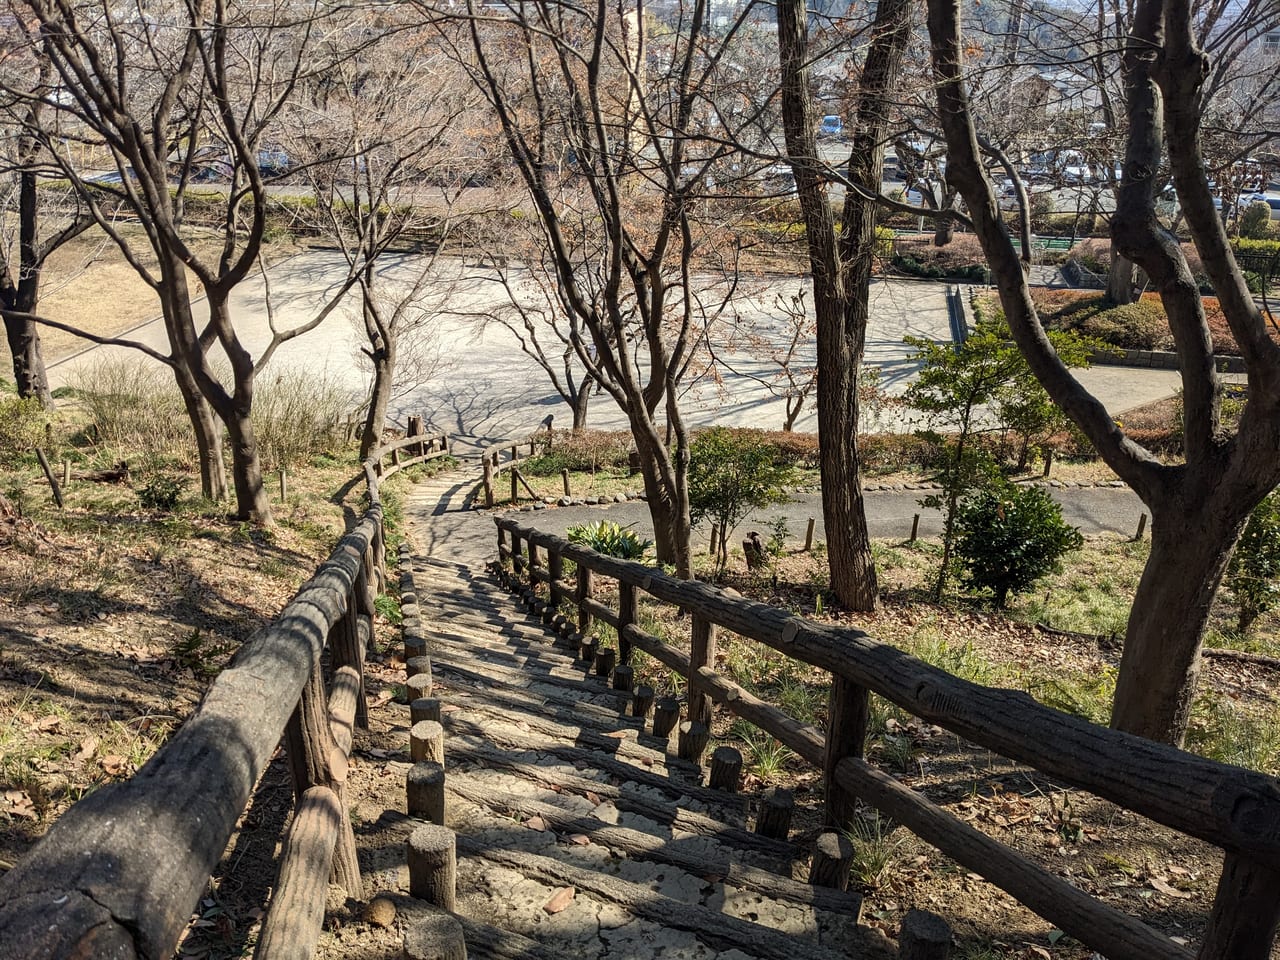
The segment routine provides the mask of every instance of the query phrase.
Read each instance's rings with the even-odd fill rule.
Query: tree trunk
[[[256,439],[249,410],[237,408],[234,414],[224,418],[231,442],[232,472],[236,495],[236,519],[266,526],[272,522],[272,511],[268,495],[263,483],[261,463],[258,453]]]
[[[1131,608],[1116,688],[1111,727],[1151,739],[1181,746],[1187,728],[1198,677],[1201,646],[1212,603],[1248,514],[1235,508],[1209,505],[1199,509],[1177,501],[1153,506],[1151,550]]]
[[[372,360],[374,371],[372,388],[360,444],[360,460],[366,459],[379,444],[384,427],[394,379],[395,357],[393,347],[374,348]]]
[[[572,422],[572,431],[577,433],[586,428],[589,403],[592,390],[595,385],[594,381],[589,378],[584,378],[580,384],[571,405],[573,417]]]
[[[1119,253],[1113,244],[1112,248],[1110,269],[1106,294],[1106,298],[1108,302],[1119,305],[1127,304],[1135,302],[1134,277],[1134,266],[1133,262]]]
[[[6,317],[4,321],[8,345],[11,352],[16,388],[20,397],[37,399],[45,408],[52,407],[53,401],[42,355],[39,333],[33,322]]]
[[[689,512],[687,491],[680,491],[664,480],[664,473],[676,478],[677,486],[684,473],[676,471],[667,451],[651,441],[648,432],[634,426],[632,432],[637,444],[648,506],[654,531],[655,551],[658,562],[674,566],[677,576],[686,579],[692,576],[691,544],[692,526]],[[659,460],[666,460],[666,471]]]
[[[223,434],[222,426],[208,402],[200,395],[192,377],[185,369],[178,369],[175,374],[181,396],[195,437],[200,468],[202,496],[213,502],[224,502],[228,496],[222,440]]]

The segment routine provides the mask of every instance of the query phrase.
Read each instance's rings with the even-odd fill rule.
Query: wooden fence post
[[[518,503],[518,474],[513,464],[510,470],[511,489],[510,500],[512,504]]]
[[[326,787],[336,794],[344,815],[338,820],[331,879],[355,898],[363,895],[354,835],[349,817],[345,815],[345,784],[347,773],[347,756],[334,739],[321,666],[317,660],[286,727],[284,740],[296,801],[300,801],[309,789],[318,786]]]
[[[572,497],[569,473],[568,468],[563,468],[561,472],[563,484],[564,496],[567,497]]]
[[[500,525],[497,529],[498,553],[499,563],[502,564],[511,559],[511,551],[507,544],[507,531]]]
[[[592,627],[592,617],[585,607],[585,601],[591,596],[592,588],[592,570],[580,562],[577,567],[576,578],[576,602],[578,609],[578,619],[577,632],[584,637]]]
[[[804,548],[804,552],[810,552],[812,548],[816,522],[814,518],[810,517],[807,523]]]
[[[709,726],[711,725],[712,701],[697,676],[697,671],[703,667],[713,668],[716,656],[716,625],[695,613],[692,617],[691,636],[690,669],[688,680],[688,719]]]
[[[487,457],[482,460],[483,472],[483,483],[485,499],[485,507],[490,508],[494,507],[493,466],[491,460]]]
[[[528,539],[528,581],[530,592],[536,592],[538,587],[539,579],[537,574],[541,564],[538,550],[539,549],[532,539]]]
[[[520,535],[512,530],[512,563],[514,576],[517,582],[525,571],[525,563],[521,545],[522,541]]]
[[[559,551],[553,548],[548,548],[548,565],[549,608],[552,616],[546,622],[554,622],[554,617],[559,614],[559,608],[562,597],[562,591],[559,585],[563,577],[563,559]]]
[[[638,618],[638,599],[635,586],[620,580],[619,585],[619,622],[617,627],[619,651],[619,662],[630,665],[632,644],[626,636],[626,627],[636,625]]]
[[[1233,960],[1266,960],[1270,957],[1280,918],[1280,872],[1234,853],[1226,853],[1213,907],[1198,956],[1202,960],[1217,960],[1224,957]]]
[[[824,773],[826,794],[825,819],[827,826],[839,829],[846,828],[855,815],[855,798],[837,784],[835,774],[836,765],[847,756],[862,759],[865,755],[866,732],[869,715],[869,693],[867,689],[833,673],[829,704]]]

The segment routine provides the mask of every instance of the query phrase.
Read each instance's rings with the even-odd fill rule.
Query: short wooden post
[[[456,842],[454,832],[445,827],[435,824],[425,824],[415,829],[408,840],[407,853],[411,895],[441,907],[451,912],[456,909]]]
[[[687,721],[679,725],[678,742],[678,757],[694,763],[700,763],[710,740],[710,731],[707,725],[698,721]]]
[[[617,658],[617,652],[610,648],[597,649],[594,658],[594,671],[597,676],[607,678],[611,675],[616,664]]]
[[[1054,452],[1052,448],[1047,448],[1044,452],[1044,466],[1042,476],[1046,478],[1049,477],[1052,468],[1054,456]]]
[[[404,639],[404,653],[406,664],[410,661],[414,659],[427,656],[427,641],[425,637],[415,633],[407,633]]]
[[[537,591],[539,582],[538,572],[541,566],[541,559],[538,546],[530,539],[528,542],[528,563],[527,580],[530,591]]]
[[[498,554],[499,564],[503,564],[511,558],[511,551],[507,543],[507,532],[502,526],[497,527],[498,549]]]
[[[41,449],[37,448],[35,452],[39,463],[49,484],[54,501],[59,509],[64,508],[64,503],[60,487],[57,480],[52,471],[45,454]]]
[[[441,701],[435,697],[413,699],[410,703],[410,713],[411,725],[426,721],[433,721],[439,723],[441,719]]]
[[[62,485],[65,487],[69,486],[71,478],[71,464],[69,460],[64,459],[62,462]]]
[[[412,726],[410,732],[411,757],[413,761],[433,761],[440,764],[444,764],[444,733],[442,725],[435,721],[420,721]]]
[[[899,938],[899,960],[948,960],[952,941],[951,929],[946,921],[940,916],[931,912],[911,908],[901,922]]]
[[[816,523],[815,518],[811,517],[808,519],[804,547],[804,552],[810,552],[812,549]]]
[[[518,445],[513,444],[510,449],[511,455],[511,461],[513,465],[518,462],[519,458],[519,454]]]
[[[620,580],[619,585],[619,622],[617,626],[617,630],[619,649],[618,654],[620,663],[629,664],[631,659],[631,643],[627,635],[628,628],[636,625],[638,618],[638,598],[635,586]]]
[[[868,690],[838,675],[833,675],[829,703],[824,774],[826,790],[825,819],[827,826],[839,829],[845,828],[854,816],[855,798],[839,787],[835,777],[836,764],[847,757],[864,758],[866,734],[870,706]]]
[[[786,840],[789,835],[794,807],[794,795],[790,789],[774,787],[767,789],[761,798],[756,821],[755,832],[759,835],[775,839]]]
[[[393,465],[400,466],[400,448],[397,447],[392,449],[391,453],[392,455],[392,461]]]
[[[634,690],[630,712],[633,717],[646,718],[653,708],[655,693],[654,688],[649,685],[641,685]]]
[[[492,462],[487,457],[482,460],[483,474],[483,484],[485,500],[485,506],[490,509],[494,506],[493,471]]]
[[[809,884],[843,890],[847,889],[853,852],[851,843],[843,834],[835,832],[826,832],[819,837],[811,864]]]
[[[536,441],[531,439],[529,442],[529,456],[532,457],[536,455]]]
[[[432,675],[429,671],[424,673],[420,673],[408,678],[406,682],[407,694],[407,699],[411,702],[416,699],[430,698],[433,692],[433,682]]]
[[[561,472],[563,485],[564,496],[568,498],[572,496],[570,479],[568,468],[563,468]]]
[[[577,629],[578,633],[584,636],[589,632],[592,626],[592,616],[584,607],[585,602],[592,594],[592,570],[579,562],[576,573],[576,593],[575,600],[578,608]]]
[[[1135,542],[1140,541],[1144,538],[1144,536],[1148,518],[1146,513],[1141,513],[1136,533],[1133,539]]]
[[[695,613],[691,619],[691,635],[690,670],[688,680],[688,716],[689,720],[709,726],[712,718],[712,700],[697,674],[699,668],[713,668],[716,657],[716,625]]]
[[[736,793],[740,787],[743,759],[741,752],[735,748],[727,745],[722,745],[712,752],[709,781],[710,787]]]
[[[512,530],[512,568],[517,584],[525,570],[525,560],[522,550],[522,541],[520,535]]]
[[[623,692],[629,692],[632,690],[634,677],[634,668],[626,664],[616,665],[613,671],[613,689]]]
[[[423,818],[439,825],[445,825],[445,771],[443,765],[434,761],[421,761],[413,765],[406,775],[407,811],[410,816]]]
[[[519,498],[518,483],[518,473],[513,465],[510,471],[510,502],[513,504],[518,503]]]
[[[550,622],[558,612],[564,594],[560,585],[563,578],[563,558],[557,549],[548,548],[548,576],[549,604],[552,617],[543,618]]]
[[[406,960],[467,960],[464,928],[456,918],[444,912],[415,920],[405,933],[403,943],[403,952]]]
[[[679,702],[673,698],[665,698],[657,703],[653,717],[653,732],[654,736],[664,739],[668,738],[679,719]]]
[[[430,673],[432,669],[431,661],[429,656],[417,656],[409,659],[406,663],[406,668],[407,676],[411,678],[420,674],[426,673]]]
[[[280,501],[283,503],[287,501],[288,486],[287,481],[287,470],[281,467],[279,479],[279,489]]]
[[[1280,871],[1234,853],[1226,853],[1213,907],[1198,956],[1202,960],[1229,958],[1233,960],[1266,960],[1271,957],[1280,915]]]
[[[913,516],[912,528],[909,542],[915,542],[918,538],[918,531],[920,519],[920,514],[916,513]]]

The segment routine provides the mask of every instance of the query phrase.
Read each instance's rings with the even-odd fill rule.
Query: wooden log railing
[[[0,881],[0,956],[54,960],[71,957],[161,960],[172,956],[261,774],[284,739],[297,807],[255,957],[311,957],[320,933],[324,892],[330,880],[359,895],[360,878],[344,787],[353,729],[365,722],[364,658],[373,637],[373,602],[386,578],[379,482],[402,468],[448,454],[447,438],[418,435],[381,446],[362,465],[371,505],[274,621],[250,639],[211,685],[197,709],[160,750],[129,780],[102,787],[70,808]],[[327,645],[331,681],[326,691],[320,660]]]
[[[510,481],[509,503],[518,503],[520,487],[524,488],[530,498],[539,499],[540,495],[534,491],[518,468],[521,458],[521,449],[527,445],[528,449],[528,456],[534,456],[538,442],[535,438],[523,442],[510,444],[509,457],[503,460],[504,447],[496,446],[485,450],[482,456],[482,466],[483,472],[481,488],[485,507],[492,508],[499,500],[499,487],[502,473],[507,471]]]
[[[854,798],[869,804],[1002,889],[1076,939],[1113,960],[1189,960],[1194,955],[1162,933],[1096,899],[973,827],[863,761],[870,690],[909,712],[977,744],[1225,851],[1224,868],[1198,960],[1268,960],[1280,915],[1280,782],[1263,774],[1198,757],[1178,749],[1099,726],[1041,705],[1021,691],[986,687],[962,680],[858,631],[813,623],[776,607],[724,593],[708,584],[674,579],[641,564],[608,557],[506,518],[497,518],[499,562],[510,585],[530,596],[570,559],[576,567],[575,582],[551,582],[556,599],[576,606],[580,632],[596,619],[617,629],[620,662],[627,662],[630,648],[643,650],[687,680],[690,716],[705,718],[707,697],[751,722],[826,772],[828,821],[844,825]],[[827,731],[802,723],[713,670],[717,626],[758,642],[833,675]],[[637,590],[691,614],[690,655],[638,627],[635,614]],[[617,610],[592,597],[591,582],[601,576],[618,583]],[[547,562],[525,562],[541,551]]]

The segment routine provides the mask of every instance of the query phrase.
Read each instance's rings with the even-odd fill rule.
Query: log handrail
[[[363,656],[372,638],[372,600],[384,579],[381,480],[406,466],[448,454],[448,438],[417,435],[380,446],[362,465],[371,505],[273,622],[245,643],[229,666],[212,683],[198,707],[173,736],[130,779],[102,787],[70,808],[0,881],[0,953],[6,958],[110,957],[155,960],[170,957],[258,781],[287,729],[295,797],[303,804],[289,842],[281,880],[257,955],[271,957],[273,942],[295,951],[299,941],[315,942],[315,911],[308,913],[304,930],[290,906],[302,890],[324,889],[330,873],[349,886],[359,883],[349,817],[322,812],[341,809],[351,734],[364,715]],[[320,657],[327,644],[332,649],[333,685],[327,694],[320,678]],[[416,446],[418,453],[384,469],[383,458]]]
[[[1277,904],[1269,902],[1270,917],[1234,918],[1238,890],[1248,887],[1276,888],[1274,863],[1280,851],[1280,782],[1273,778],[1100,726],[1042,705],[1021,691],[985,687],[960,679],[854,629],[816,624],[774,606],[727,594],[709,584],[675,579],[640,563],[615,559],[504,517],[498,517],[499,556],[521,571],[521,543],[576,565],[579,581],[556,583],[558,596],[577,605],[581,622],[595,619],[618,628],[620,641],[644,650],[687,679],[695,675],[691,703],[707,695],[760,727],[829,773],[828,805],[839,804],[842,792],[881,806],[892,803],[891,815],[929,825],[926,839],[1032,907],[1079,940],[1114,958],[1189,958],[1191,954],[1172,940],[1088,897],[1066,899],[1056,896],[1059,880],[1008,848],[998,869],[960,828],[966,826],[905,787],[911,801],[874,783],[860,759],[866,724],[865,691],[875,692],[913,714],[991,750],[1226,851],[1232,869],[1220,885],[1202,960],[1269,957],[1271,937],[1259,937],[1247,953],[1222,952],[1221,944],[1232,942],[1229,932],[1218,932],[1227,918],[1252,931],[1274,924]],[[642,630],[581,588],[594,575],[619,582],[619,612],[637,588],[690,614],[692,623],[727,629],[833,674],[832,714],[826,736],[755,697],[714,671],[712,662],[691,662],[690,656]],[[527,579],[532,585],[550,578],[541,564]],[[1242,868],[1254,876],[1243,881]]]

